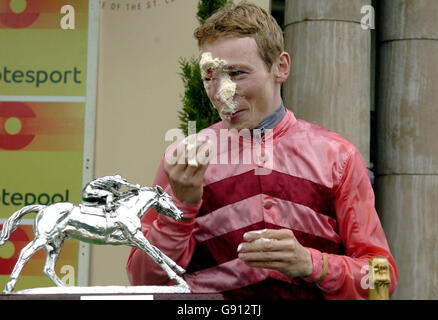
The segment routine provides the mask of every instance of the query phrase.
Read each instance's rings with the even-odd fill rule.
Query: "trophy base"
[[[191,293],[190,289],[185,286],[92,286],[88,287],[68,286],[63,287],[47,287],[27,289],[11,293],[18,295],[25,295],[58,294],[72,294],[81,295],[100,294],[98,295],[107,294],[138,294],[161,293]]]
[[[22,290],[8,294],[0,295],[0,300],[223,300],[222,294],[192,294],[187,286],[176,286],[102,286],[80,287],[45,287]]]

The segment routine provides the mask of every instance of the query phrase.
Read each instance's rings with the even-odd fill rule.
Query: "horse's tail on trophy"
[[[16,230],[17,226],[24,215],[35,212],[38,212],[46,206],[42,205],[30,205],[24,207],[12,214],[12,215],[3,225],[0,236],[0,247],[2,247],[8,240],[11,234],[12,233]]]

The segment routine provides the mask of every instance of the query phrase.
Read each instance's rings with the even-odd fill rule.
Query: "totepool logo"
[[[30,238],[25,231],[23,226],[18,226],[15,232],[11,234],[9,240],[4,247],[0,248],[0,275],[8,275],[12,272],[15,265],[18,259],[20,251],[24,248],[31,239]],[[3,228],[0,226],[0,230]]]
[[[9,150],[19,150],[24,148],[30,144],[36,136],[30,133],[26,125],[29,118],[35,118],[36,116],[33,110],[26,104],[22,102],[0,102],[0,149]]]
[[[6,26],[6,27],[19,29],[28,27],[34,23],[38,19],[40,15],[37,5],[38,2],[34,1],[26,0],[6,0],[6,8],[3,3],[0,14],[0,23]]]

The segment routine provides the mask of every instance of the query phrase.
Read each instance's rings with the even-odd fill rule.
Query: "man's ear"
[[[284,83],[288,77],[290,73],[290,57],[288,53],[286,52],[282,52],[277,59],[273,66],[274,70],[275,82],[278,83]]]

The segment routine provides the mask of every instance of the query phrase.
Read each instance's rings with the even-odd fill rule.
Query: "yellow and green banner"
[[[89,48],[89,16],[92,7],[88,0],[0,0],[0,224],[25,205],[36,204],[49,205],[56,202],[66,201],[78,204],[83,183],[84,171],[84,143],[86,139],[86,109],[94,106],[94,100],[91,105],[86,93],[92,86],[88,83],[87,70],[90,61]],[[35,214],[25,217],[6,245],[0,249],[0,290],[4,287],[23,247],[33,239],[32,225]],[[66,285],[77,285],[79,267],[80,245],[77,241],[67,240],[63,247],[55,270]],[[42,272],[45,260],[45,252],[41,251],[34,255],[22,271],[15,290],[54,285]]]

